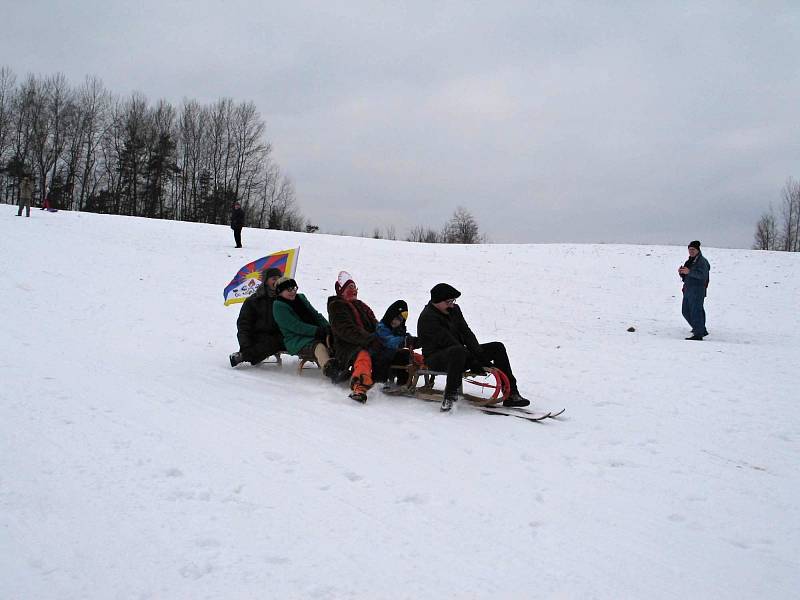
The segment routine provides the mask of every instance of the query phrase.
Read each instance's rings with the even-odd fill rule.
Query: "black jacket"
[[[244,227],[245,221],[245,214],[242,208],[237,209],[233,208],[231,214],[231,228],[235,229]]]
[[[243,303],[237,322],[237,336],[241,350],[257,344],[265,336],[274,336],[281,337],[281,333],[278,325],[273,316],[273,304],[277,296],[272,295],[267,285],[263,284]]]
[[[476,337],[467,324],[458,305],[453,305],[447,314],[441,312],[429,302],[425,307],[418,318],[417,331],[418,344],[424,356],[428,356],[455,345],[462,345],[475,357],[481,357],[480,347]]]

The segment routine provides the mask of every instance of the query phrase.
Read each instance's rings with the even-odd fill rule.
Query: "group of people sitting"
[[[298,292],[297,281],[284,276],[278,268],[270,268],[261,273],[262,285],[243,303],[237,323],[240,350],[229,356],[232,368],[244,362],[258,364],[270,356],[285,352],[317,363],[333,383],[350,382],[350,398],[361,403],[367,402],[367,391],[377,382],[395,381],[402,385],[408,381],[409,371],[400,367],[412,364],[447,373],[441,411],[449,411],[458,398],[464,373],[483,374],[489,368],[496,368],[504,372],[510,382],[510,392],[503,401],[504,406],[526,406],[531,403],[520,395],[504,345],[500,342],[480,344],[466,322],[456,302],[461,293],[446,282],[437,284],[430,290],[430,300],[418,318],[417,338],[407,332],[408,305],[404,300],[395,300],[379,321],[368,305],[358,299],[358,289],[351,275],[345,271],[340,272],[335,285],[336,294],[327,299],[328,320],[315,309],[304,294]],[[421,355],[413,351],[416,347],[421,350]]]

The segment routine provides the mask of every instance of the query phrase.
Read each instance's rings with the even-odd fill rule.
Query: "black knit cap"
[[[283,291],[292,288],[296,288],[297,284],[294,279],[285,277],[281,277],[276,283],[275,289],[275,293],[279,294]]]
[[[437,303],[445,300],[458,298],[461,294],[460,292],[450,285],[446,283],[438,283],[430,290],[431,300],[432,303]]]
[[[391,322],[395,317],[402,316],[401,313],[408,312],[408,308],[407,303],[403,300],[398,300],[391,304],[381,320],[387,327],[391,327]]]
[[[262,273],[262,282],[266,282],[268,278],[277,276],[279,277],[283,275],[282,271],[280,269],[273,267],[265,269]]]
[[[700,241],[694,240],[695,241],[691,241],[688,245],[689,248],[693,247],[699,250],[700,250],[700,245],[701,245]]]

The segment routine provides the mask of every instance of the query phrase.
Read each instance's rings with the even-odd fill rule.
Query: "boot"
[[[524,407],[530,405],[530,401],[520,395],[518,391],[514,391],[503,401],[503,406],[508,407]]]
[[[445,392],[443,398],[442,403],[440,409],[441,412],[447,412],[451,410],[458,399],[458,394],[455,392]]]
[[[364,404],[367,402],[367,395],[364,391],[353,390],[349,395],[349,397],[359,403]]]
[[[244,359],[241,353],[242,352],[237,352],[230,354],[229,358],[231,367],[235,367],[239,364],[244,361]]]
[[[703,340],[703,336],[697,335],[693,335],[684,339],[688,340],[697,341],[701,341]]]
[[[350,373],[348,369],[340,369],[337,362],[332,358],[323,368],[323,374],[330,379],[333,384],[338,384],[347,381],[350,377]]]

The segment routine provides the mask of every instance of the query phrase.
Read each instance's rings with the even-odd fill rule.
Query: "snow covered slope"
[[[798,405],[800,255],[704,248],[713,270],[707,306],[709,339],[687,343],[677,270],[686,248],[609,245],[517,245],[447,246],[245,229],[243,249],[235,249],[227,227],[62,212],[17,219],[14,207],[0,204],[0,380],[0,599],[127,598],[792,598],[800,587],[800,409]],[[322,311],[339,269],[353,273],[362,297],[379,315],[397,297],[409,301],[411,330],[433,284],[446,280],[464,293],[458,303],[481,341],[504,340],[522,390],[541,408],[567,407],[564,420],[535,424],[461,408],[453,414],[439,414],[437,405],[370,392],[368,405],[358,405],[312,370],[297,376],[295,365],[229,368],[239,307],[223,307],[222,290],[241,265],[274,250],[301,245],[297,278],[302,291]]]

